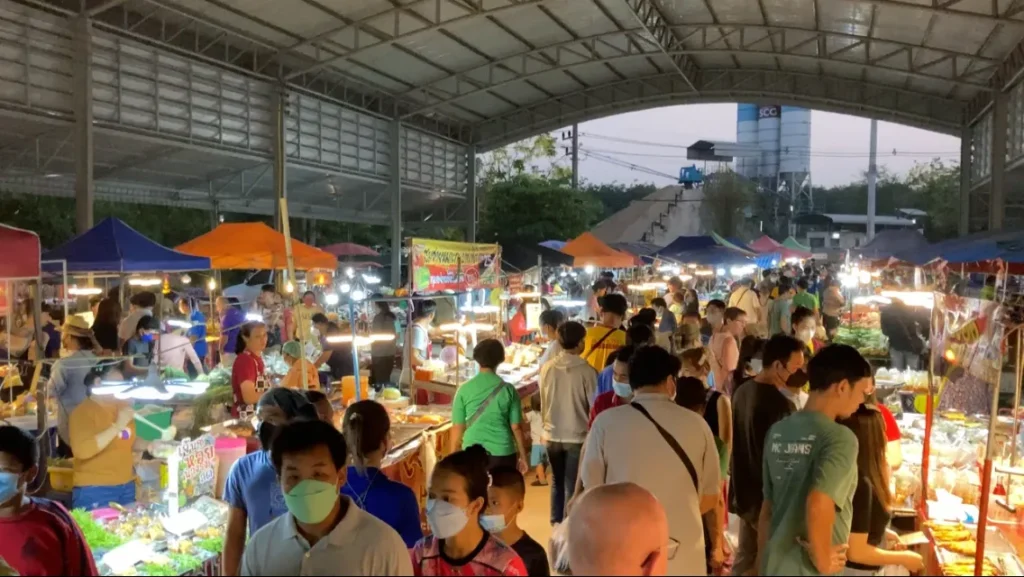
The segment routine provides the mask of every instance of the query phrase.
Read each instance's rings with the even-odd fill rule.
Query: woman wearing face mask
[[[269,388],[265,375],[265,367],[262,355],[267,345],[268,337],[266,325],[261,322],[246,322],[241,328],[236,343],[236,358],[232,366],[232,376],[231,381],[234,400],[231,414],[237,418],[248,419],[253,416],[255,405],[260,399],[261,395]]]
[[[815,336],[817,328],[817,319],[814,311],[806,307],[798,306],[791,315],[791,324],[794,336],[808,347],[809,353],[806,357],[809,363],[810,358],[825,346],[825,343],[817,339]]]
[[[343,424],[343,431],[353,464],[348,467],[346,481],[342,489],[342,494],[350,497],[355,505],[383,521],[396,530],[410,549],[423,536],[420,521],[419,506],[415,496],[410,488],[387,478],[381,471],[382,462],[389,449],[390,422],[387,410],[376,401],[364,400],[349,406],[345,413]]]
[[[497,576],[502,575],[527,575],[525,564],[516,552],[481,528],[480,519],[487,506],[489,481],[487,452],[480,445],[473,445],[465,450],[452,453],[437,464],[432,475],[426,508],[426,515],[432,534],[418,542],[411,552],[415,575],[430,576],[457,575]]]

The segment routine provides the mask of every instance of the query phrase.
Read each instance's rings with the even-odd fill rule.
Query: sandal
[[[545,482],[541,482],[540,480],[534,480],[531,484],[531,486],[538,487],[545,487],[549,484]]]

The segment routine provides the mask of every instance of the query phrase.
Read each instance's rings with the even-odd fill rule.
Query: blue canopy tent
[[[712,266],[734,264],[749,264],[754,253],[751,251],[747,251],[716,235],[708,235],[706,236],[683,236],[679,237],[663,249],[655,253],[659,257],[669,259],[682,263]]]
[[[566,245],[566,241],[553,240],[544,241],[538,244],[543,247],[554,250],[560,250]]]
[[[155,243],[120,220],[110,217],[101,222],[88,231],[62,245],[43,254],[44,268],[53,271],[61,271],[61,263],[51,261],[66,261],[68,273],[124,273],[147,272],[171,272],[210,269],[210,262],[208,258],[184,254]]]
[[[997,232],[982,232],[921,247],[902,250],[895,253],[893,257],[906,262],[917,265],[924,265],[937,259],[941,259],[953,263],[963,263],[999,259],[1007,247],[1000,243],[1011,243],[1024,241],[1024,232],[1018,231],[999,231]]]

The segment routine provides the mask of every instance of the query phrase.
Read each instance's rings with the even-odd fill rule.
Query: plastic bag
[[[568,523],[564,522],[554,526],[549,541],[548,553],[549,557],[549,562],[552,572],[563,575],[572,575],[569,565],[568,538]]]

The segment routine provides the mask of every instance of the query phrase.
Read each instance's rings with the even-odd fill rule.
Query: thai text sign
[[[215,447],[215,439],[209,435],[203,435],[193,440],[187,439],[181,442],[174,454],[168,458],[169,479],[168,496],[170,500],[169,508],[173,514],[186,507],[186,505],[202,495],[213,495],[216,476],[217,462]]]
[[[415,292],[431,292],[445,290],[459,291],[498,287],[500,274],[500,246],[495,244],[476,244],[413,238],[411,242],[411,290]]]

